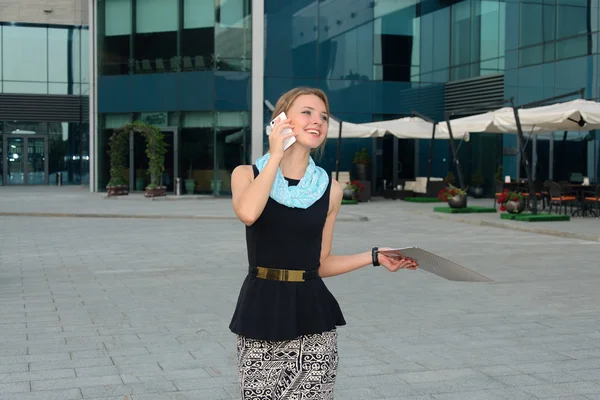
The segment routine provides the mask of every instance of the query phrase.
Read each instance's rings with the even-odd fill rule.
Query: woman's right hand
[[[291,120],[290,119],[282,120],[278,120],[274,123],[271,134],[269,136],[269,141],[271,158],[275,158],[281,160],[284,154],[284,140],[290,137],[299,135],[293,130],[294,127],[290,124]],[[292,129],[292,132],[286,134],[282,134],[282,131],[288,128]]]

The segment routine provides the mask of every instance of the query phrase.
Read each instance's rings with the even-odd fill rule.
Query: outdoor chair
[[[583,191],[584,201],[583,207],[587,204],[592,208],[594,212],[596,217],[600,217],[600,184],[598,184],[593,191]]]
[[[578,198],[576,193],[571,191],[567,191],[559,184],[555,182],[549,182],[550,201],[549,208],[549,213],[553,212],[552,211],[552,207],[555,206],[557,207],[557,212],[560,213],[561,208],[564,207],[564,213],[567,214],[567,205],[571,205],[571,212],[573,208],[573,205],[577,202]]]

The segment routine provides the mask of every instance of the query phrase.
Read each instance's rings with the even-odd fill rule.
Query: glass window
[[[252,40],[251,29],[250,0],[218,0],[216,12],[215,37],[214,37],[217,66],[218,70],[227,70],[244,71],[250,69],[251,47]]]
[[[452,5],[452,45],[451,49],[452,57],[452,65],[460,65],[470,63],[471,59],[471,17],[470,0]]]
[[[214,178],[214,158],[215,154],[214,137],[214,116],[213,112],[187,112],[182,115],[182,125],[180,133],[180,146],[179,169],[180,173],[187,180],[194,180],[193,189],[193,193],[212,193],[211,186],[211,182]],[[186,184],[187,188],[193,187]]]
[[[49,160],[48,165],[50,182],[56,182],[55,173],[62,172],[63,184],[82,184],[83,167],[83,158],[80,125],[79,123],[57,122],[50,122],[48,130],[48,154]]]
[[[48,82],[37,82],[15,81],[6,81],[6,79],[3,83],[3,92],[8,93],[36,94],[48,94]]]
[[[520,47],[524,47],[544,42],[555,40],[555,6],[551,5],[546,5],[526,3],[521,3],[520,23],[521,27],[520,34]]]
[[[48,28],[48,78],[49,82],[80,82],[80,62],[81,58],[80,51],[80,44],[79,29],[69,28]]]
[[[178,8],[178,0],[136,0],[136,29],[134,49],[135,49],[135,69],[136,73],[148,73],[165,72],[177,55]]]
[[[506,24],[506,3],[502,1],[503,2],[499,2],[499,29],[498,33],[499,47],[499,54],[502,58],[505,54],[506,44],[506,37],[505,39],[506,32],[505,28]]]
[[[434,46],[434,31],[433,14],[428,14],[420,17],[421,33],[421,41],[423,50],[420,54],[420,61],[421,72],[429,72],[433,70],[433,64],[434,56],[433,58]]]
[[[213,191],[219,187],[218,194],[231,193],[231,174],[234,168],[240,165],[248,162],[250,149],[250,116],[248,112],[217,112],[217,125],[215,143],[215,163],[216,180],[213,184]]]
[[[321,52],[326,51],[328,53],[319,58],[320,63],[319,70],[327,72],[327,78],[339,80],[367,80],[371,79],[373,62],[372,37],[373,27],[373,23],[368,23],[332,38],[321,44]],[[330,89],[333,89],[336,84],[335,82],[330,82]],[[337,85],[347,85],[347,82],[338,82]],[[385,79],[385,65],[383,72]]]
[[[11,26],[3,26],[3,79],[5,82],[5,92],[12,92],[20,86],[25,90],[28,85],[23,85],[19,84],[8,90],[6,89],[7,81],[38,82],[47,82],[47,35],[48,29],[39,27]],[[44,84],[44,91],[35,90],[33,91],[28,90],[21,93],[45,93],[45,83]]]
[[[544,58],[544,46],[542,45],[527,48],[519,50],[519,66],[523,67],[524,66],[538,64],[542,63]]]
[[[89,30],[85,28],[80,30],[80,52],[81,56],[80,61],[80,81],[85,83],[89,82],[89,38]]]
[[[73,85],[69,85],[68,83],[57,83],[49,82],[48,85],[48,94],[80,94],[78,93],[69,93],[69,87],[73,88]]]
[[[551,41],[555,40],[556,36],[556,25],[555,21],[556,15],[556,10],[555,6],[551,5],[544,5],[543,12],[543,35],[542,39],[544,42]]]
[[[181,44],[182,68],[187,71],[192,70],[203,70],[212,69],[215,50],[215,1],[210,1],[184,0],[183,5],[184,25],[181,35]]]
[[[480,23],[480,40],[479,55],[479,60],[475,59],[472,61],[486,60],[496,58],[500,56],[499,52],[500,28],[500,3],[494,0],[490,1],[483,0],[480,4],[480,15],[479,19]]]
[[[543,42],[543,26],[542,21],[543,7],[541,4],[521,3],[520,18],[520,47],[523,47]]]
[[[581,36],[570,39],[565,40],[556,42],[556,59],[559,60],[569,58],[582,56],[586,55],[590,53],[592,44],[591,37],[586,35],[587,36]]]
[[[433,34],[433,69],[435,70],[446,69],[450,67],[451,58],[451,7],[446,7],[435,12],[433,16],[434,31]]]
[[[544,59],[544,62],[551,62],[555,60],[555,42],[551,42],[544,45],[543,55]]]
[[[590,20],[590,15],[591,9],[586,6],[581,7],[565,6],[558,6],[557,23],[557,39],[588,33],[588,23]]]
[[[380,73],[379,79],[389,81],[410,81],[411,71],[411,66],[418,66],[419,62],[420,34],[420,25],[419,20],[416,16],[416,6],[399,3],[375,3],[375,16],[382,16],[375,20],[374,26],[373,47],[374,64],[382,64],[382,67],[376,72]],[[356,54],[357,58],[368,60],[368,55]],[[358,42],[364,37],[369,37],[358,31]]]
[[[464,65],[460,66],[454,67],[451,70],[451,80],[457,80],[466,79],[471,77],[471,65]]]
[[[4,124],[4,134],[17,134],[21,133],[32,134],[48,134],[48,124],[45,122],[16,121],[6,121]],[[27,132],[21,132],[25,130]]]
[[[586,7],[588,4],[588,0],[556,0],[557,5],[564,5],[575,6]],[[594,2],[591,2],[592,6],[597,7],[597,5],[594,5]]]
[[[480,70],[478,75],[482,75],[480,76],[497,73],[500,71],[499,63],[499,59],[494,59],[490,60],[483,61],[479,64],[479,63],[473,64],[475,65],[479,65],[479,66]]]
[[[131,0],[105,0],[104,19],[104,36],[102,46],[103,53],[101,70],[104,75],[129,74],[130,46],[130,36],[132,33],[132,7]]]

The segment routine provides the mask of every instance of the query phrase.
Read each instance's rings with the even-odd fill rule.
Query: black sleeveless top
[[[247,275],[243,283],[229,328],[236,334],[254,339],[279,341],[290,340],[302,335],[326,332],[346,323],[336,300],[329,291],[320,277],[302,282],[286,282],[262,279]],[[322,233],[328,211],[331,183],[331,179],[323,196],[307,209],[291,208],[278,203],[270,197],[261,215],[252,226],[246,226],[246,237],[249,266],[258,266],[277,269],[300,270],[318,270],[320,263]],[[290,186],[298,185],[299,181],[285,178]],[[259,173],[257,168],[253,165],[255,179]]]

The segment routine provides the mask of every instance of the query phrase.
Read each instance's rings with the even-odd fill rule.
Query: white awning
[[[512,107],[505,107],[497,110],[455,119],[450,121],[450,125],[454,136],[457,137],[456,132],[483,133],[517,133],[516,125],[514,122],[514,113]],[[523,132],[524,134],[544,132],[549,132],[539,127],[534,127],[522,125]],[[437,126],[440,133],[448,134],[448,126],[446,121],[440,121]]]
[[[365,123],[360,125],[362,125],[371,127],[378,130],[378,136],[383,136],[387,133],[402,139],[431,139],[433,128],[433,124],[418,117],[406,117],[397,119]]]
[[[587,100],[578,99],[572,101],[545,106],[522,109],[517,109],[522,129],[524,135],[537,134],[559,131],[587,131],[600,128],[600,103]],[[452,120],[450,122],[453,133],[465,131],[472,133],[482,132],[487,133],[502,133],[517,134],[514,112],[511,107],[504,107],[497,110]],[[448,129],[446,121],[438,122],[438,131],[447,133]]]
[[[534,127],[546,132],[555,131],[588,131],[596,129],[600,129],[600,103],[593,101],[579,99],[571,101],[544,106],[522,109],[518,109],[519,113],[519,117],[524,133],[530,128]],[[514,115],[510,114],[497,114],[497,120],[499,124],[514,125]]]

